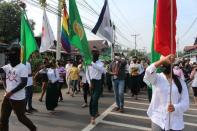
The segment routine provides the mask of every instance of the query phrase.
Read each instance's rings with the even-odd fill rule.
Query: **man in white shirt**
[[[26,62],[26,66],[28,71],[28,77],[27,84],[25,88],[26,94],[26,100],[28,108],[28,109],[25,110],[29,113],[30,113],[34,111],[38,111],[36,109],[32,107],[32,103],[33,91],[33,80],[32,75],[31,64],[28,62]]]
[[[24,87],[26,86],[27,82],[28,73],[27,69],[24,64],[20,63],[20,48],[18,47],[13,47],[7,52],[9,52],[8,57],[10,63],[0,68],[0,72],[4,72],[6,75],[6,87],[4,87],[6,91],[5,96],[2,103],[1,109],[0,128],[1,131],[8,131],[9,129],[9,118],[11,114],[12,110],[14,110],[15,114],[16,114],[19,121],[29,128],[30,131],[36,131],[36,127],[25,115],[26,102],[25,99],[25,91]]]
[[[66,67],[65,65],[66,75],[66,82],[68,89],[67,94],[70,94],[70,78],[68,77],[69,75],[69,71],[72,66],[72,63],[70,59],[67,61]]]
[[[93,50],[93,61],[92,63],[88,68],[86,72],[87,79],[91,89],[91,97],[89,106],[91,118],[91,123],[94,124],[95,124],[95,118],[99,115],[98,110],[98,101],[101,94],[102,83],[101,78],[102,80],[102,74],[105,73],[106,73],[106,71],[104,67],[104,62],[103,64],[100,60],[99,62],[99,53],[96,49],[94,52]]]

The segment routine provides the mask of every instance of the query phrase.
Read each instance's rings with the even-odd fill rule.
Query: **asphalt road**
[[[88,130],[97,131],[146,131],[150,130],[151,123],[146,114],[146,111],[148,107],[148,102],[147,98],[146,91],[141,92],[139,100],[135,100],[134,98],[130,97],[130,94],[125,94],[125,113],[118,113],[113,111],[115,106],[114,102],[113,93],[104,92],[104,97],[101,97],[99,107],[99,111],[101,114],[97,119],[95,125],[89,124],[90,120],[89,112],[88,108],[81,108],[83,101],[82,94],[80,93],[74,97],[69,96],[65,94],[66,90],[63,90],[64,96],[64,102],[59,102],[59,106],[56,109],[56,113],[52,115],[46,110],[44,102],[39,102],[38,99],[40,94],[34,94],[33,101],[33,106],[39,111],[27,116],[35,123],[38,128],[38,131],[90,131]],[[190,109],[187,113],[186,111],[184,118],[186,123],[186,127],[184,131],[197,131],[197,107],[191,104]],[[10,131],[28,131],[28,129],[21,124],[17,119],[13,112],[10,118]],[[3,90],[0,92],[1,98],[0,96],[0,101],[2,100]]]

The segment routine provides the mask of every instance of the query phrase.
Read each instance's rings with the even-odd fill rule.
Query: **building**
[[[183,57],[191,58],[189,59],[193,62],[196,62],[197,60],[197,37],[193,45],[191,46],[185,46],[184,48],[185,56]]]

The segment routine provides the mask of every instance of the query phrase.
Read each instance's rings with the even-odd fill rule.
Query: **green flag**
[[[29,23],[27,19],[26,13],[24,12],[23,11],[21,18],[21,32],[20,36],[21,34],[20,38],[21,37],[20,41],[22,42],[20,42],[21,48],[21,60],[23,64],[24,62],[24,65],[34,51],[38,50],[37,44],[35,40],[34,36]]]
[[[158,60],[160,59],[160,54],[155,51],[154,46],[155,31],[156,20],[156,16],[157,4],[157,0],[155,0],[154,3],[154,8],[153,23],[153,35],[152,39],[151,54],[151,63],[153,63]]]
[[[160,59],[160,54],[155,51],[154,46],[155,31],[156,20],[156,16],[157,4],[157,0],[154,0],[154,7],[153,22],[153,34],[152,38],[151,53],[151,63],[153,63]],[[150,102],[152,98],[152,86],[150,85],[148,85],[148,91],[147,89],[148,93],[148,98]]]
[[[69,7],[70,23],[69,34],[70,32],[69,36],[71,41],[71,43],[74,47],[78,48],[80,52],[84,59],[84,61],[86,65],[91,64],[92,60],[92,56],[89,45],[87,39],[80,16],[78,10],[75,0],[69,0]]]

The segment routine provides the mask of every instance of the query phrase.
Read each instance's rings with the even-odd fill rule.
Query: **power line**
[[[197,16],[192,23],[186,31],[181,37],[182,38],[184,38],[189,32],[195,24],[197,20]]]
[[[49,4],[47,4],[47,8],[46,8],[48,12],[52,13],[53,14],[58,15],[59,14],[57,9],[53,7]],[[25,0],[29,2],[28,3],[38,8],[42,9],[39,2],[34,0],[31,1],[31,2],[27,0]],[[129,38],[128,40],[123,34],[124,34],[117,26],[118,32],[117,31],[118,35],[128,42],[130,42]],[[95,14],[95,10],[94,12],[91,7],[89,6],[91,5],[87,5],[90,7],[88,7],[80,2],[76,2],[81,6],[82,6],[92,12],[92,14]],[[90,32],[92,29],[92,27],[88,26],[90,25],[84,24],[83,24],[85,28],[89,30]],[[81,17],[92,23],[95,22],[91,20],[86,17],[85,17],[81,15]]]
[[[99,15],[100,14],[96,11],[95,11],[93,7],[86,2],[86,0],[83,0],[83,2],[95,13],[98,17]]]
[[[42,9],[39,3],[34,1],[34,0],[31,1],[36,3],[32,3],[26,0],[26,2],[27,2],[31,5],[40,9]],[[83,24],[83,26],[87,29],[91,31],[92,29],[92,27],[86,24]],[[53,14],[55,15],[59,15],[58,14],[57,12],[50,11],[48,7],[47,10],[48,11]]]
[[[126,22],[125,24],[129,30],[131,28],[136,32],[137,32],[132,26],[128,26],[129,21],[128,20],[125,16],[123,12],[122,14],[122,12],[119,8],[114,0],[111,0],[113,4],[118,11],[118,12],[120,15],[120,17],[121,15],[124,20],[124,22]]]

